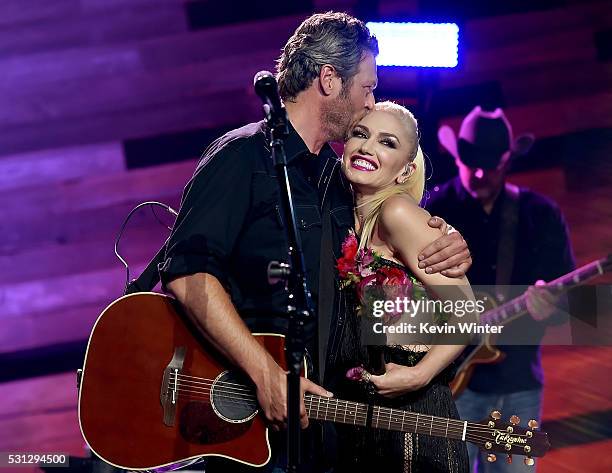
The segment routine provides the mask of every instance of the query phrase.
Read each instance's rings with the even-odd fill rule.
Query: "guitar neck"
[[[566,291],[608,271],[610,264],[610,256],[590,263],[554,280],[544,286],[557,295],[559,295]],[[481,315],[480,320],[480,324],[497,324],[520,316],[527,312],[527,295],[523,294]]]
[[[309,418],[359,426],[421,434],[460,440],[469,440],[470,426],[468,422],[416,413],[399,409],[377,406],[372,406],[362,403],[306,394],[305,399],[306,412]]]

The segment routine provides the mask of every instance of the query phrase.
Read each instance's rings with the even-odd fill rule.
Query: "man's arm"
[[[557,205],[550,201],[541,213],[540,220],[540,229],[543,242],[537,263],[537,277],[541,278],[532,286],[527,289],[527,307],[530,314],[535,320],[553,325],[561,324],[567,321],[568,315],[567,295],[556,297],[552,292],[540,287],[550,281],[570,272],[575,269],[575,262],[570,240],[568,227],[564,217]]]
[[[216,277],[203,272],[174,279],[166,286],[181,303],[189,316],[197,323],[203,334],[226,358],[246,372],[256,385],[258,401],[267,419],[275,425],[280,427],[286,420],[287,413],[286,394],[287,377],[285,372],[265,349],[252,335],[232,304],[229,296]],[[331,396],[326,390],[312,382],[302,378],[302,392],[306,391],[324,396]],[[303,428],[307,427],[308,422],[303,401],[301,402],[301,423]]]
[[[197,324],[208,341],[235,365],[243,369],[258,387],[258,399],[268,420],[274,423],[283,422],[285,417],[283,405],[272,400],[283,397],[282,388],[286,382],[285,373],[266,350],[256,340],[238,314],[225,290],[216,277],[203,272],[174,279],[166,286],[182,305],[188,314]]]
[[[226,289],[231,287],[231,278],[227,271],[234,247],[246,221],[250,206],[250,191],[253,157],[246,154],[240,142],[225,144],[220,140],[210,147],[203,159],[202,164],[188,186],[183,198],[180,211],[167,245],[165,260],[160,269],[160,274],[164,287],[174,295],[197,325],[206,339],[230,361],[243,370],[255,383],[260,406],[268,419],[278,425],[286,419],[286,374],[251,334],[236,310]],[[326,395],[327,391],[304,379],[302,387],[310,392]],[[308,421],[302,401],[302,425],[306,426]]]

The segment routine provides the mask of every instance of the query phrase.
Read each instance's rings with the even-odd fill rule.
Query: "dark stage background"
[[[135,204],[152,198],[177,206],[181,190],[193,171],[197,156],[214,137],[232,127],[261,118],[260,104],[251,87],[254,72],[272,68],[282,45],[302,19],[314,11],[345,10],[365,19],[456,21],[460,26],[460,63],[457,69],[434,70],[379,67],[378,99],[391,98],[414,109],[424,131],[424,147],[434,165],[429,189],[452,175],[453,165],[434,140],[439,124],[450,124],[457,131],[462,117],[476,105],[504,107],[516,133],[531,132],[538,138],[535,147],[517,166],[509,181],[528,186],[557,200],[566,215],[579,265],[612,251],[612,2],[571,0],[454,1],[446,0],[307,0],[274,2],[186,0],[1,0],[0,5],[0,313],[0,451],[59,451],[84,456],[84,446],[77,420],[74,370],[80,366],[90,328],[103,308],[121,294],[126,274],[113,255],[113,241],[125,216]],[[539,463],[539,472],[612,472],[612,381],[612,348],[547,347],[544,356],[547,378],[543,425],[552,436],[554,450]],[[136,273],[155,252],[168,233],[148,209],[135,215],[122,241],[122,250]],[[159,219],[172,222],[158,210]]]

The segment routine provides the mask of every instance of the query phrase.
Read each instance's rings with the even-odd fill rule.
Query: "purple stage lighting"
[[[458,63],[458,45],[459,27],[453,23],[405,23],[383,22],[368,22],[367,25],[370,30],[378,38],[380,54],[377,58],[377,64],[381,66],[428,67],[442,67],[449,68],[456,67]]]

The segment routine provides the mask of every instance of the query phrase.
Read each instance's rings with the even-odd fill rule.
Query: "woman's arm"
[[[430,289],[434,289],[441,301],[475,300],[467,278],[449,278],[438,273],[432,274],[418,267],[418,251],[437,239],[441,234],[440,230],[428,226],[429,214],[408,197],[397,196],[391,198],[384,204],[379,221],[378,236],[392,249],[394,256],[407,266],[420,281]],[[456,345],[434,344],[429,351],[415,367],[409,367],[388,363],[386,374],[379,376],[372,376],[371,380],[377,387],[380,394],[392,397],[421,388],[426,385],[461,353],[466,345]]]

